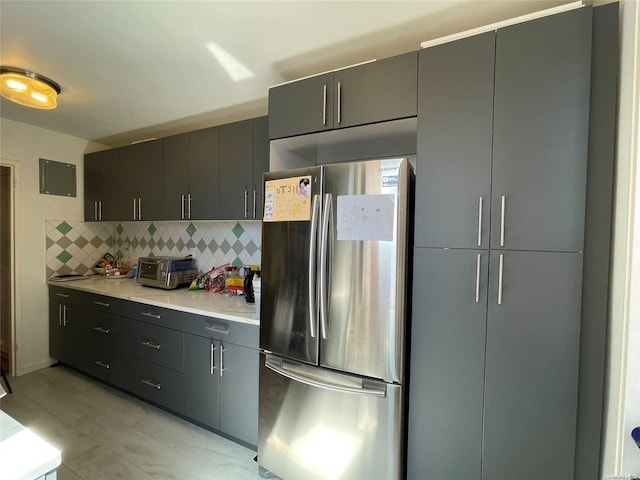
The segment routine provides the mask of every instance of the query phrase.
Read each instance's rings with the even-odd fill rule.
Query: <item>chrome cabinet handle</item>
[[[316,263],[317,249],[316,251],[319,216],[319,207],[320,209],[319,195],[313,195],[310,241],[309,266],[309,280],[308,285],[309,307],[310,335],[312,339],[316,337],[317,314],[316,291],[316,286],[317,276]]]
[[[181,219],[185,219],[185,195],[183,194],[181,194]]]
[[[157,344],[149,341],[142,341],[141,344],[148,347],[153,348],[157,350],[160,350],[161,346],[161,344]]]
[[[215,369],[216,369],[214,357],[215,357],[214,354],[217,347],[212,342],[210,350],[210,375],[214,375]]]
[[[100,199],[99,204],[99,220],[101,221],[103,220],[102,207],[102,202]]]
[[[100,306],[109,307],[110,305],[110,303],[106,303],[99,301],[94,301],[93,303]]]
[[[503,254],[500,254],[499,259],[499,270],[498,287],[498,291],[497,304],[500,305],[502,304],[503,284],[503,274],[504,258]]]
[[[161,315],[154,314],[149,312],[143,312],[141,313],[143,316],[152,317],[150,318],[160,319],[161,317]]]
[[[59,304],[59,326],[62,326],[62,309],[63,305],[61,304]]]
[[[68,294],[60,293],[56,293],[56,297],[57,296],[65,298],[69,298],[71,296]]]
[[[66,327],[68,322],[67,323],[66,314],[68,310],[68,309],[67,305],[63,305],[63,326]]]
[[[338,82],[337,89],[337,123],[340,124],[341,122],[341,82]]]
[[[206,326],[204,327],[205,329],[213,332],[222,334],[229,335],[230,332],[228,328],[219,328],[215,326],[211,325],[212,326]]]
[[[244,218],[246,219],[248,216],[248,191],[246,187],[244,189]]]
[[[161,389],[161,384],[156,384],[147,379],[141,381],[142,383],[159,390]]]
[[[255,188],[254,187],[253,194],[253,219],[256,219],[257,217],[257,192]]]
[[[138,220],[142,220],[141,200],[141,197],[138,197]]]
[[[97,221],[98,221],[98,201],[96,200],[94,200],[94,220]]]
[[[136,203],[136,199],[134,196],[133,201],[133,220],[137,220],[137,212]]]
[[[92,362],[97,365],[106,369],[110,369],[110,364],[108,363],[104,363],[100,360]]]
[[[191,219],[192,215],[192,197],[190,192],[187,196],[187,209],[188,219]]]
[[[329,232],[332,220],[332,194],[325,194],[322,225],[321,235],[320,269],[320,319],[322,336],[323,340],[328,338],[327,331],[328,302],[327,295],[329,279],[327,277],[327,272],[330,259],[327,251],[330,245]]]
[[[505,217],[506,201],[506,197],[503,195],[501,198],[501,219],[500,240],[500,246],[503,247],[505,243]]]
[[[223,378],[224,374],[224,369],[225,371],[224,364],[224,354],[225,350],[222,344],[220,347],[220,359],[219,364],[220,378]]]
[[[108,334],[110,333],[110,329],[104,329],[100,326],[96,326],[98,327],[94,327],[93,329],[101,333]]]
[[[325,83],[323,86],[323,102],[322,121],[322,125],[325,126],[326,125],[327,103],[327,86]]]
[[[478,218],[478,233],[477,246],[481,246],[482,242],[482,230],[483,208],[483,197],[479,197]]]
[[[480,296],[480,284],[481,258],[481,254],[479,253],[477,254],[476,271],[476,279],[475,298],[475,302],[479,304]]]

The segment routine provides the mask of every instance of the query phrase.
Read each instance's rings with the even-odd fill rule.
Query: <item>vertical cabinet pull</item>
[[[215,367],[216,369],[214,357],[215,359],[215,351],[217,347],[212,343],[210,347],[210,375],[214,375],[215,369]]]
[[[254,187],[253,194],[253,219],[256,219],[257,217],[257,192],[255,188]]]
[[[102,206],[102,202],[101,200],[97,203],[99,203],[99,211],[98,209],[99,215],[99,220],[102,221],[103,219]]]
[[[94,220],[97,221],[98,221],[98,200],[94,201]]]
[[[62,326],[62,309],[63,305],[61,304],[59,304],[59,326]]]
[[[141,202],[141,197],[138,197],[138,220],[142,220]]]
[[[500,254],[499,259],[499,270],[498,285],[498,289],[497,304],[500,305],[502,304],[503,282],[503,274],[504,258],[503,254]]]
[[[477,246],[481,246],[482,242],[482,230],[483,208],[483,197],[479,197],[478,218],[478,231]]]
[[[323,86],[323,100],[322,121],[322,125],[325,126],[326,124],[327,102],[327,86],[325,83]]]
[[[188,219],[191,219],[192,215],[192,197],[190,192],[187,196],[187,211]]]
[[[340,124],[341,122],[341,82],[338,82],[337,87],[337,123]]]
[[[246,219],[248,216],[248,191],[246,187],[245,186],[244,193],[244,218]]]
[[[181,196],[181,219],[185,220],[185,196],[183,193]]]
[[[133,220],[136,220],[137,218],[137,208],[136,199],[134,196],[133,201]]]
[[[505,243],[505,217],[506,201],[506,197],[503,195],[501,198],[501,217],[500,238],[500,246],[503,247]]]
[[[479,304],[480,298],[480,279],[481,273],[480,275],[481,267],[481,254],[479,253],[477,254],[476,271],[476,279],[475,298],[475,302]]]
[[[220,347],[220,359],[219,364],[220,378],[223,378],[224,374],[224,369],[225,371],[224,364],[224,357],[223,359],[225,349],[224,348],[222,344]]]

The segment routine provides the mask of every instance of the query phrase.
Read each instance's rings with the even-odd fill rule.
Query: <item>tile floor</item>
[[[201,480],[259,480],[258,467],[254,460],[255,452],[75,372],[62,366],[45,369],[10,379],[14,393],[0,399],[0,408],[62,451],[62,464],[57,473],[58,480],[146,480],[150,479]]]

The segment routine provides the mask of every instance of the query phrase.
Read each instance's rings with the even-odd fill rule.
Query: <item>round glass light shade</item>
[[[57,105],[57,96],[60,91],[60,86],[51,80],[35,73],[20,69],[11,67],[0,67],[0,95],[9,100],[24,106],[41,109],[54,109]]]

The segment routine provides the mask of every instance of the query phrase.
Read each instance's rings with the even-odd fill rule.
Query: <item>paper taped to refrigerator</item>
[[[396,199],[396,194],[378,194],[374,195],[345,195],[337,197],[337,240],[376,241],[392,241],[394,233],[394,223]]]
[[[265,200],[263,221],[268,222],[299,221],[309,221],[311,217],[311,176],[294,177],[283,179],[272,180],[265,182]]]

